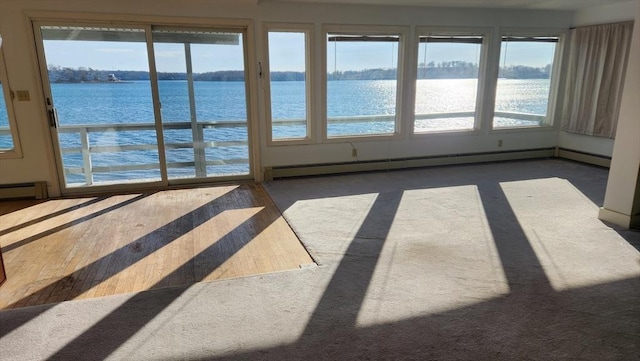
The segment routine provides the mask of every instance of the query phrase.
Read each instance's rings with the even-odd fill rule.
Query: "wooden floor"
[[[0,241],[8,280],[0,288],[0,308],[4,309],[145,290],[154,288],[251,275],[276,271],[294,269],[314,263],[260,184],[248,184],[117,196],[39,201],[0,201]]]

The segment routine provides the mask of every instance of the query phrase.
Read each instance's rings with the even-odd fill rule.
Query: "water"
[[[61,125],[96,124],[154,124],[154,117],[150,83],[146,81],[117,83],[51,84],[52,92]],[[396,104],[396,82],[391,80],[328,81],[327,113],[329,120],[327,132],[329,136],[379,134],[393,133]],[[432,79],[416,81],[416,132],[449,129],[468,129],[473,127],[473,116],[451,118],[421,119],[420,114],[474,111],[477,88],[477,79]],[[247,118],[244,82],[195,82],[196,117],[200,122],[219,121],[246,122]],[[207,166],[207,175],[240,175],[249,173],[248,133],[246,126],[237,127],[207,128],[203,131],[203,141],[245,143],[205,148],[206,160],[214,164]],[[529,80],[499,79],[495,110],[545,115],[547,107],[549,80]],[[272,118],[277,119],[305,119],[305,82],[272,82]],[[186,81],[159,81],[162,120],[165,124],[190,121],[189,97]],[[89,133],[89,143],[91,147],[112,146],[125,146],[138,147],[157,144],[154,131],[150,129],[122,132],[105,131]],[[93,167],[107,167],[115,165],[130,165],[159,164],[158,148],[91,153]],[[167,163],[193,162],[194,150],[188,144],[193,140],[192,129],[166,129],[164,134],[167,147]],[[67,174],[69,183],[84,183],[84,177],[81,173],[84,158],[76,151],[63,151],[64,168],[75,169],[77,174]],[[274,138],[301,137],[306,133],[305,125],[274,125]],[[94,173],[95,182],[105,182],[138,176],[140,171],[130,171]],[[78,150],[82,145],[79,133],[60,133],[61,148]],[[496,118],[494,126],[519,126],[538,125],[535,121]],[[170,178],[195,176],[195,167],[174,167],[169,169]],[[361,122],[333,122],[332,117],[372,117],[376,118]],[[160,171],[156,169],[144,171],[147,179],[160,179]],[[8,127],[7,117],[0,112],[0,127]],[[5,145],[7,137],[0,138],[0,147]],[[0,98],[0,106],[4,106],[4,100]]]
[[[14,148],[13,140],[10,133],[7,131],[3,131],[2,128],[8,128],[9,123],[8,119],[8,110],[6,107],[4,96],[5,96],[3,87],[2,86],[2,82],[0,82],[0,150],[9,150]]]
[[[350,80],[348,81],[332,81],[327,84],[327,116],[329,120],[327,127],[327,133],[329,137],[353,135],[382,134],[394,134],[395,126],[392,120],[396,110],[396,94],[397,82],[392,80]],[[353,117],[382,116],[392,116],[383,121],[369,121],[365,123],[345,123],[331,122],[331,118],[338,117]]]

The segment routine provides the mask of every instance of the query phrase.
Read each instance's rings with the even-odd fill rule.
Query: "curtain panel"
[[[633,28],[633,22],[618,23],[573,28],[570,33],[570,45],[562,118],[561,129],[568,132],[611,138],[615,137],[620,101],[624,83],[625,71]]]

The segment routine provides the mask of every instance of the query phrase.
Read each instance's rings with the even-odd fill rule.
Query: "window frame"
[[[529,131],[559,129],[559,122],[556,121],[557,115],[559,109],[557,108],[561,75],[561,69],[563,61],[567,29],[512,28],[501,28],[496,36],[497,48],[495,73],[493,102],[488,122],[490,132]],[[494,127],[495,110],[497,95],[499,71],[502,51],[502,46],[503,38],[508,36],[519,37],[555,37],[557,40],[554,50],[554,56],[551,64],[552,68],[551,70],[549,92],[547,99],[547,104],[545,120],[542,124],[535,126],[521,126],[499,127]]]
[[[259,70],[262,74],[261,80],[266,86],[263,87],[264,100],[266,123],[266,128],[267,146],[281,146],[290,145],[313,144],[316,135],[313,118],[315,113],[314,91],[315,75],[314,77],[315,61],[311,51],[315,44],[314,37],[315,24],[303,23],[286,23],[268,22],[263,24],[263,28],[264,60]],[[282,32],[303,33],[305,36],[305,80],[306,122],[306,136],[303,138],[291,138],[273,139],[273,121],[272,116],[270,64],[269,41],[269,32]]]
[[[415,132],[415,125],[416,115],[415,110],[417,89],[415,85],[411,103],[410,132],[411,138],[420,138],[440,135],[453,134],[473,134],[481,132],[486,106],[485,102],[487,98],[486,89],[488,83],[489,65],[489,59],[494,30],[492,27],[452,27],[430,26],[416,26],[414,44],[415,50],[414,63],[411,64],[414,68],[414,81],[417,86],[418,73],[420,37],[432,35],[441,36],[482,36],[482,41],[479,56],[475,111],[473,128],[469,129],[455,129],[427,132]]]
[[[403,96],[406,52],[409,38],[409,27],[405,26],[361,25],[352,25],[326,24],[322,26],[321,37],[321,73],[320,80],[322,87],[322,101],[321,105],[322,121],[322,143],[350,143],[354,141],[390,140],[402,139],[405,132],[403,121]],[[329,34],[348,35],[360,35],[364,36],[371,35],[383,35],[398,36],[397,70],[394,132],[389,134],[374,134],[338,136],[328,137],[328,87],[327,38]]]
[[[0,159],[14,159],[23,157],[15,114],[13,106],[14,94],[9,85],[8,80],[8,75],[4,58],[3,49],[1,45],[2,41],[0,36],[0,81],[4,98],[8,120],[10,133],[12,138],[13,148],[4,150],[0,150]]]

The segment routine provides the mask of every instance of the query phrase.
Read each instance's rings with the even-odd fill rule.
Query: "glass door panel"
[[[51,125],[57,128],[57,139],[66,188],[83,186],[162,181],[149,72],[149,60],[144,29],[111,27],[57,26],[40,26],[50,90],[47,100]]]
[[[243,38],[243,32],[166,28],[153,28],[154,51],[160,99],[168,178],[173,179],[242,176],[250,174],[249,150]]]

